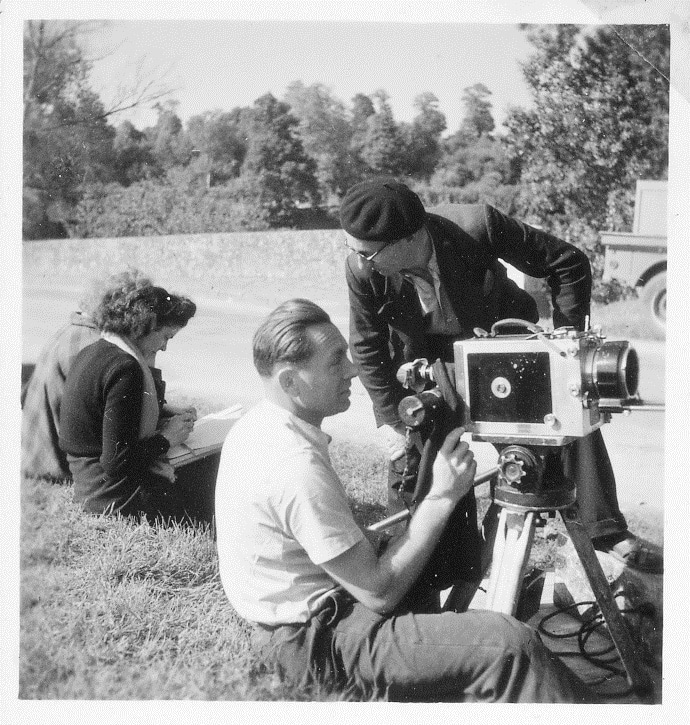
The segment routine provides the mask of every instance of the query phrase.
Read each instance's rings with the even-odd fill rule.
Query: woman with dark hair
[[[94,320],[101,333],[101,339],[81,351],[74,361],[67,378],[60,416],[60,447],[65,451],[74,482],[74,498],[87,512],[99,514],[144,515],[150,518],[177,516],[174,491],[175,472],[164,456],[169,447],[182,443],[192,430],[196,414],[193,409],[173,410],[168,417],[161,417],[161,406],[153,376],[147,362],[159,351],[165,351],[168,342],[195,314],[196,306],[190,299],[170,294],[162,287],[148,286],[143,288],[105,296],[94,312]]]

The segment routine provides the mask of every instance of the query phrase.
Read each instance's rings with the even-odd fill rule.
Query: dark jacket
[[[67,375],[76,356],[83,348],[99,339],[99,332],[91,319],[75,311],[70,317],[69,323],[56,332],[41,352],[31,377],[22,395],[22,432],[21,441],[23,473],[28,476],[55,479],[69,478],[70,474],[65,454],[60,450],[58,440],[60,407]]]
[[[510,317],[536,322],[539,314],[534,299],[507,277],[505,268],[498,260],[503,260],[531,277],[546,278],[552,293],[554,328],[569,324],[581,330],[589,310],[591,287],[591,269],[586,255],[571,244],[505,215],[489,205],[458,205],[450,204],[430,210],[427,223],[436,253],[441,280],[462,328],[461,338],[470,338],[476,326],[488,331],[496,321]],[[350,303],[350,343],[352,355],[363,383],[373,401],[377,425],[399,422],[397,405],[407,393],[396,380],[396,372],[401,363],[422,357],[452,360],[452,340],[427,334],[425,321],[414,285],[400,277],[385,277],[367,266],[360,265],[352,253],[345,264]]]
[[[121,511],[124,515],[143,507],[138,498],[141,493],[160,484],[158,477],[148,472],[150,464],[169,449],[169,442],[160,434],[139,441],[139,431],[144,385],[143,374],[139,364],[134,358],[106,340],[100,340],[81,351],[74,361],[67,378],[61,410],[59,439],[62,450],[71,456],[70,463],[75,485],[74,498],[89,512]]]

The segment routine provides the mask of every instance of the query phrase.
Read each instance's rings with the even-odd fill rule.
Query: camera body
[[[588,435],[609,421],[612,412],[619,412],[634,399],[637,392],[639,365],[636,353],[626,341],[607,342],[599,332],[589,330],[581,332],[567,326],[550,332],[539,331],[526,334],[488,335],[457,341],[453,344],[454,360],[450,377],[464,407],[464,426],[474,439],[499,444],[518,444],[545,446],[563,446]],[[425,361],[419,360],[402,367],[399,380],[412,389],[421,390],[421,381],[433,382],[433,368]]]

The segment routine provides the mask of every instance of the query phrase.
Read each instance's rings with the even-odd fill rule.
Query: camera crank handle
[[[411,513],[408,509],[404,509],[367,527],[366,531],[373,533],[381,532],[397,524],[405,521],[411,518]],[[493,479],[498,474],[500,470],[498,466],[494,466],[474,478],[473,487],[475,487]]]

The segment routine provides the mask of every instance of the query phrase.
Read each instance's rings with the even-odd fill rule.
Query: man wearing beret
[[[350,188],[341,202],[340,219],[350,253],[345,264],[350,303],[350,348],[361,379],[372,400],[377,424],[382,428],[392,450],[404,448],[405,428],[398,415],[398,404],[408,393],[395,377],[400,364],[420,358],[453,362],[452,341],[474,337],[473,328],[488,330],[498,320],[515,317],[536,323],[539,318],[535,299],[509,279],[500,259],[532,277],[545,278],[551,290],[554,328],[568,325],[582,331],[589,313],[592,278],[589,261],[584,253],[571,244],[510,217],[488,204],[447,204],[427,211],[416,193],[395,179],[381,178],[362,182]],[[563,464],[566,475],[575,481],[581,517],[595,547],[638,569],[659,572],[662,561],[630,532],[618,505],[614,475],[600,430],[590,435],[563,449]],[[463,552],[463,579],[478,576],[480,542],[473,527],[461,526],[464,530],[449,547]],[[389,475],[389,508],[401,508],[406,495],[400,491],[403,459],[391,463]],[[457,508],[456,521],[476,521],[475,495],[471,491]]]

